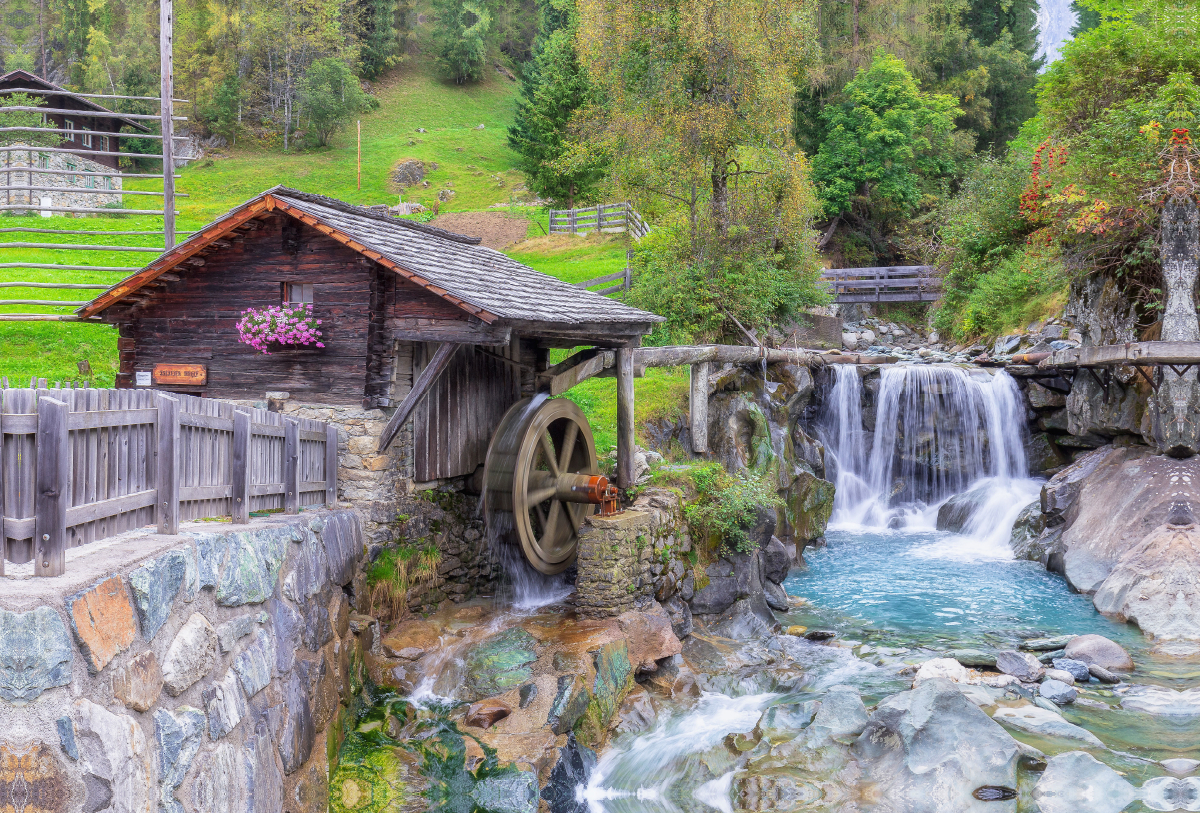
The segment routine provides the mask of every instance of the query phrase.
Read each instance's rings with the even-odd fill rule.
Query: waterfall
[[[873,432],[864,421],[862,378],[854,365],[837,365],[835,380],[820,421],[819,433],[827,451],[827,467],[832,466],[837,487],[832,525],[859,527],[932,526],[938,506],[952,496],[976,489],[1000,489],[1010,496],[981,495],[980,500],[997,520],[1011,513],[1011,501],[1023,500],[1016,511],[1029,501],[1030,483],[1025,452],[1024,411],[1020,392],[1014,380],[1003,371],[970,370],[950,365],[899,365],[884,367],[868,410],[873,411]]]

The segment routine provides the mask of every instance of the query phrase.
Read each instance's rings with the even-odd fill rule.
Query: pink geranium
[[[250,308],[244,311],[238,324],[239,340],[266,355],[270,354],[268,349],[271,343],[282,345],[310,345],[320,348],[325,346],[320,340],[322,334],[318,327],[322,321],[314,318],[312,304],[297,304],[291,305],[287,304],[262,308]]]

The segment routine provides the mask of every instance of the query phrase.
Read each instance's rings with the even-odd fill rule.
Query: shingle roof
[[[135,275],[110,289],[79,311],[88,316],[110,306],[194,252],[196,243],[217,239],[222,221],[241,221],[238,213],[265,199],[302,220],[311,220],[337,232],[344,242],[364,253],[376,254],[403,275],[434,292],[489,321],[535,322],[566,327],[603,324],[641,325],[643,333],[664,318],[561,281],[515,261],[500,252],[480,245],[478,238],[467,237],[413,221],[401,219],[322,196],[277,186],[222,217]],[[171,253],[179,253],[176,262],[167,261]]]
[[[72,92],[22,69],[15,69],[0,76],[0,95],[8,95],[14,92],[14,88],[23,88],[33,92],[33,95],[56,96],[69,97],[79,104],[91,110],[103,112],[115,112],[87,98]],[[142,132],[150,132],[149,128],[134,120],[121,118],[113,120]],[[80,110],[80,115],[86,115],[87,110]],[[56,107],[52,103],[47,107]],[[2,87],[7,85],[12,87]]]
[[[662,321],[660,317],[574,286],[519,263],[499,251],[476,244],[478,240],[354,206],[333,199],[278,187],[269,192],[378,252],[407,269],[501,319],[553,322],[566,325],[603,322],[638,322],[650,324]]]

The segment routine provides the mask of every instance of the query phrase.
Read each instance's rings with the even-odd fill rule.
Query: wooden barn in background
[[[82,317],[97,317],[119,327],[120,366],[117,387],[152,386],[199,396],[259,400],[269,391],[287,391],[293,399],[316,404],[396,408],[380,441],[385,448],[410,416],[414,417],[414,477],[425,481],[471,474],[483,461],[494,430],[508,407],[546,385],[550,349],[582,346],[621,349],[635,348],[661,318],[544,275],[466,237],[323,197],[278,186],[241,205],[78,310]],[[265,355],[240,342],[236,325],[245,309],[295,302],[311,303],[325,347],[281,347]]]

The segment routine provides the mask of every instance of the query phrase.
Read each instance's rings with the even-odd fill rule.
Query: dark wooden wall
[[[204,267],[180,266],[180,280],[156,290],[149,304],[121,317],[121,372],[117,386],[132,386],[136,370],[151,370],[156,363],[200,363],[208,366],[208,384],[198,392],[211,397],[262,398],[265,391],[287,391],[297,398],[320,403],[361,404],[365,396],[387,396],[394,377],[391,358],[393,342],[387,327],[388,306],[409,299],[432,312],[451,308],[455,317],[462,312],[306,225],[282,215],[274,215],[258,231],[204,254]],[[303,348],[264,355],[239,342],[236,325],[244,308],[280,304],[282,282],[310,282],[314,284],[314,315],[322,321],[324,349]]]

